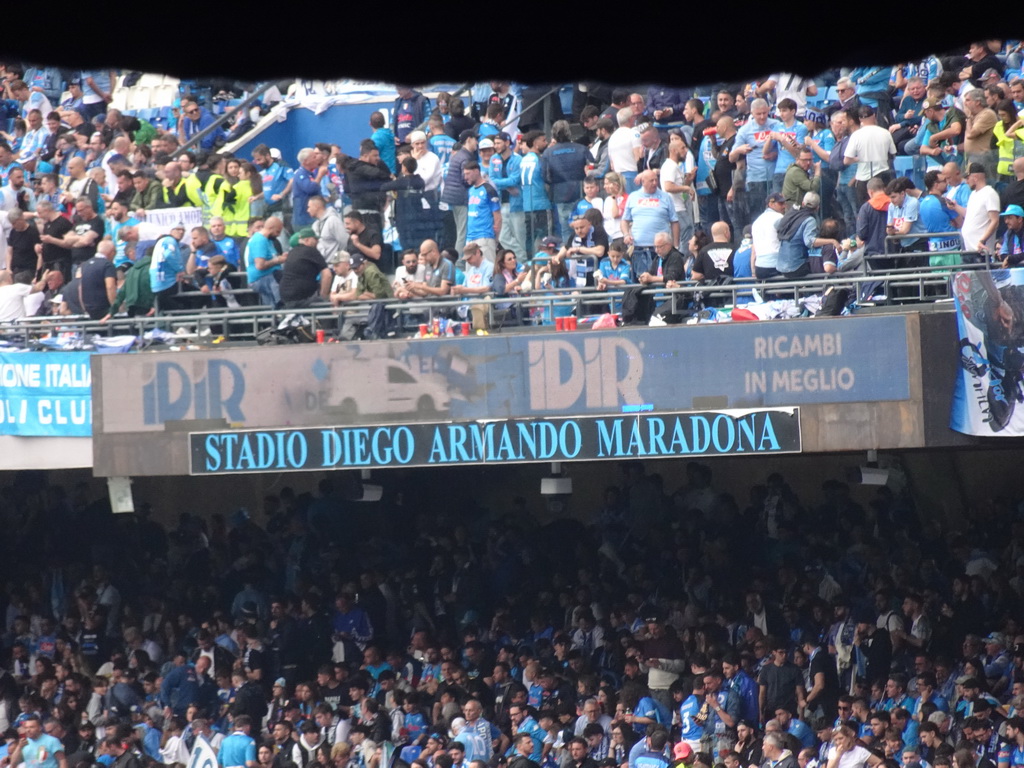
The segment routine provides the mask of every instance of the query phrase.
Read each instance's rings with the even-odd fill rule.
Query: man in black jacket
[[[888,675],[892,656],[892,645],[888,630],[878,628],[873,614],[869,611],[860,611],[856,617],[856,628],[854,636],[854,657],[857,679],[867,685],[878,679]]]
[[[364,139],[360,144],[360,153],[358,158],[348,158],[343,162],[345,173],[345,184],[352,201],[352,208],[362,213],[365,220],[377,229],[381,229],[381,220],[380,216],[385,200],[385,194],[381,185],[391,180],[391,172],[381,160],[379,150],[371,139]]]

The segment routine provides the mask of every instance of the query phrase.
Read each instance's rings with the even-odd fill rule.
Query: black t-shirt
[[[35,251],[35,245],[41,243],[38,229],[33,222],[23,232],[13,229],[8,233],[7,242],[12,250],[12,258],[9,267],[14,274],[27,270],[35,272],[36,268],[37,258]]]
[[[735,250],[731,243],[724,243],[712,242],[701,249],[693,267],[693,271],[704,275],[705,280],[714,280],[724,275],[733,276],[733,261]]]
[[[381,253],[383,256],[383,248],[384,242],[381,233],[374,227],[367,226],[362,233],[358,233],[358,239],[360,243],[367,247],[372,249],[375,245],[381,247]],[[348,251],[353,254],[362,252],[356,247],[354,243],[349,244]],[[371,259],[367,259],[372,263],[378,263]]]
[[[300,301],[312,297],[319,289],[319,281],[322,271],[328,267],[322,255],[316,248],[300,244],[290,250],[288,257],[284,265],[282,278],[280,284],[280,292],[282,301]]]
[[[44,234],[60,239],[72,230],[72,224],[65,216],[58,216],[54,220],[44,223]],[[69,260],[71,252],[69,249],[53,244],[43,243],[43,256],[44,264],[49,265],[61,260]]]
[[[70,314],[75,315],[80,315],[85,314],[85,310],[81,306],[79,298],[79,291],[80,281],[77,277],[65,285],[61,295],[64,302],[68,304]]]
[[[112,278],[116,280],[116,271],[111,261],[103,256],[94,256],[81,264],[76,271],[76,276],[81,286],[81,296],[83,307],[90,315],[99,313],[99,318],[103,316],[110,305],[106,290],[105,278]]]
[[[76,215],[74,219],[73,228],[76,237],[91,231],[97,232],[97,236],[94,240],[91,245],[71,248],[71,253],[72,263],[76,264],[90,259],[96,252],[96,248],[100,240],[103,236],[105,229],[103,218],[98,215],[87,221],[83,221]]]
[[[721,146],[717,148],[717,160],[713,171],[718,190],[718,195],[723,198],[727,195],[732,186],[732,174],[736,167],[736,163],[730,162],[728,157],[735,144],[737,134],[734,134],[731,138],[723,142]]]

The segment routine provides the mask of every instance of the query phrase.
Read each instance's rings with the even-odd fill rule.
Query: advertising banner
[[[17,353],[0,353],[0,435],[63,437],[89,437],[92,433],[92,408],[90,352],[21,352]]]
[[[189,421],[207,421],[199,430],[224,428],[251,429],[479,421],[695,410],[756,409],[818,404],[909,400],[910,394],[906,316],[896,315],[659,329],[638,328],[609,332],[511,334],[482,337],[411,340],[123,355],[99,358],[102,435],[188,430]]]
[[[976,436],[1019,437],[1024,434],[1024,287],[1024,269],[960,272],[953,279],[957,319],[960,366],[954,388],[950,427],[959,432]]]
[[[329,427],[277,430],[255,430],[190,433],[190,474],[229,474],[259,472],[477,464],[555,462],[594,460],[792,453],[801,451],[799,408],[765,410],[700,412],[522,420],[492,420],[463,423],[419,423],[370,427]]]

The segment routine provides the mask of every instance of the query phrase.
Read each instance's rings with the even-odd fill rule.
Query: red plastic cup
[[[428,328],[427,324],[419,324],[419,333],[421,337],[425,337],[428,333]]]
[[[461,334],[464,336],[469,336],[471,333],[471,328],[470,323],[466,322],[461,322]]]
[[[569,316],[565,318],[567,329],[573,331],[577,330],[577,318],[574,316]]]
[[[320,344],[324,343],[325,337],[325,333],[323,329],[318,329],[316,332],[316,343]]]
[[[555,325],[556,331],[560,332],[565,330],[565,318],[561,317],[555,317]]]

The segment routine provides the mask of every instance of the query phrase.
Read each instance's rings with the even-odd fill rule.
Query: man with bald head
[[[962,207],[966,208],[971,190],[964,178],[959,164],[951,161],[946,163],[942,168],[943,175],[947,183],[947,189],[945,196],[955,202]]]
[[[658,175],[653,171],[648,170],[637,175],[637,181],[640,186],[628,196],[621,224],[625,243],[634,246],[633,259],[634,272],[639,275],[649,271],[656,254],[654,246],[654,238],[657,233],[663,231],[670,231],[674,242],[678,242],[679,234],[679,221],[675,206],[670,195],[659,188]]]
[[[67,204],[74,204],[80,197],[84,196],[89,198],[94,209],[98,208],[100,191],[99,187],[93,179],[88,175],[84,158],[74,157],[68,161],[68,169],[69,179],[66,190],[62,198],[63,202]]]
[[[96,320],[104,317],[115,298],[117,290],[116,270],[112,264],[116,251],[113,241],[105,239],[99,242],[94,256],[78,265],[75,271],[75,278],[78,282],[79,290],[79,302],[83,310],[92,319]]]
[[[645,286],[662,285],[669,287],[674,287],[685,280],[685,260],[680,251],[674,247],[673,242],[674,235],[662,230],[654,235],[654,244],[655,258],[644,272],[638,274],[637,281]]]
[[[183,178],[180,164],[176,162],[169,162],[164,165],[161,198],[157,207],[166,208],[192,206],[193,202],[189,198],[186,182]]]
[[[723,221],[719,221],[712,224],[711,228],[712,242],[702,248],[695,261],[691,273],[692,279],[697,281],[706,280],[713,282],[724,276],[733,276],[733,261],[735,253],[729,225]]]
[[[43,222],[43,228],[40,237],[40,244],[36,246],[36,252],[42,256],[44,268],[48,270],[57,270],[63,274],[65,282],[70,281],[71,251],[73,236],[67,237],[72,231],[72,225],[70,221],[56,210],[51,202],[44,200],[38,202],[36,208],[36,217]]]
[[[419,252],[424,262],[424,276],[422,282],[416,281],[407,284],[408,291],[414,296],[418,297],[435,296],[445,296],[450,294],[456,278],[454,265],[447,259],[442,256],[437,243],[433,240],[428,239],[421,243]]]

